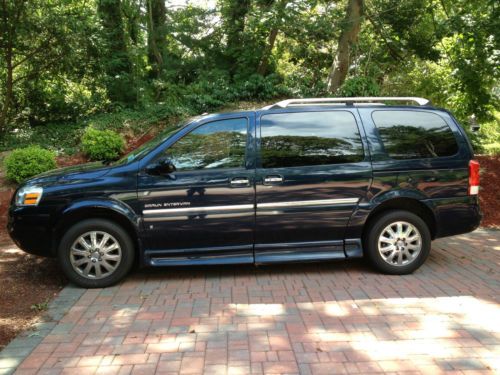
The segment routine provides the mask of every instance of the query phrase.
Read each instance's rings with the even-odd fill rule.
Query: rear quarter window
[[[455,155],[458,151],[458,146],[454,135],[451,129],[444,119],[434,113],[418,111],[399,110],[394,110],[386,111],[382,110],[372,112],[372,118],[377,129],[386,152],[390,158],[399,160],[443,157]]]

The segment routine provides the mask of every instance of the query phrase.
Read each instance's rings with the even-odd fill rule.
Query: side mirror
[[[168,175],[175,172],[176,171],[176,167],[175,166],[170,159],[166,158],[162,158],[146,167],[146,171],[148,174],[155,175]]]

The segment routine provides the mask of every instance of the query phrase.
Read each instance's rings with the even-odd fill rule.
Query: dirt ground
[[[59,292],[66,283],[65,279],[60,273],[55,260],[33,256],[20,251],[13,243],[3,241],[0,246],[0,350],[21,331],[28,329],[31,325],[40,320],[44,310],[46,310],[48,302]]]
[[[0,174],[0,350],[20,332],[27,329],[35,323],[40,321],[47,304],[62,288],[66,283],[65,279],[59,272],[55,260],[38,257],[27,254],[18,249],[12,242],[6,230],[8,208],[16,186],[5,180],[4,176]]]
[[[59,270],[56,260],[38,257],[26,254],[16,248],[7,235],[5,228],[8,208],[15,186],[6,182],[0,174],[0,318],[0,350],[21,331],[28,329],[31,325],[40,320],[49,300],[65,285],[66,281]],[[500,157],[490,157],[481,156],[477,157],[481,164],[481,184],[480,199],[484,215],[483,226],[500,228],[500,194],[498,189],[500,185]],[[81,155],[76,155],[71,157],[59,158],[58,163],[61,167],[86,162],[86,158]],[[137,139],[133,140],[127,149],[133,149],[152,137],[149,134]]]

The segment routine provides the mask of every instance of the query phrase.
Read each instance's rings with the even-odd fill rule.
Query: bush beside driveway
[[[500,327],[496,322],[500,313],[499,299],[500,283],[499,271],[500,231],[479,230],[470,234],[435,241],[428,262],[412,276],[388,276],[375,273],[361,261],[267,266],[258,268],[243,266],[146,270],[137,272],[118,286],[100,290],[64,289],[66,302],[72,294],[76,302],[67,306],[67,312],[27,355],[9,367],[5,355],[0,358],[0,373],[13,372],[18,362],[17,374],[97,373],[184,373],[284,374],[387,373],[492,373],[500,370]]]

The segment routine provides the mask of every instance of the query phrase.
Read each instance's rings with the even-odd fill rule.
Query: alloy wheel
[[[422,238],[418,229],[410,223],[403,221],[396,221],[386,226],[382,231],[378,240],[378,251],[384,261],[393,266],[405,266],[411,263],[417,258],[421,251],[422,247]]]
[[[81,235],[76,239],[71,247],[70,254],[70,261],[73,268],[80,275],[88,279],[101,279],[109,276],[116,271],[122,259],[122,251],[119,242],[109,233],[102,231],[90,231]]]

